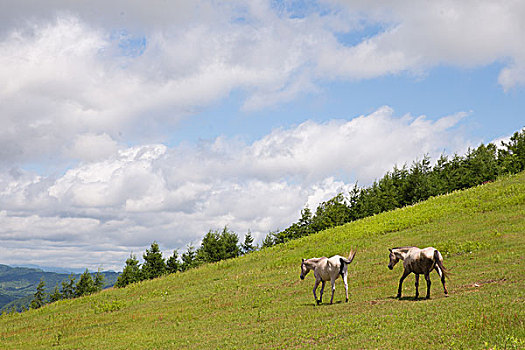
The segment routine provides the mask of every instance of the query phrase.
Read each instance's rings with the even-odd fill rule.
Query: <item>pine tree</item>
[[[320,204],[317,209],[315,215],[313,216],[311,226],[315,232],[318,232],[325,229],[343,224],[350,221],[351,214],[349,206],[345,203],[345,199],[342,193],[339,194],[327,201]]]
[[[75,297],[75,278],[73,275],[69,275],[69,280],[66,280],[62,281],[62,295],[63,299],[70,299]]]
[[[145,278],[152,279],[160,276],[166,273],[166,264],[158,245],[157,242],[153,242],[149,250],[147,249],[143,256],[144,262],[142,266],[142,272]]]
[[[115,282],[115,287],[124,287],[129,284],[137,282],[143,280],[139,262],[136,257],[136,256],[131,253],[129,258],[126,261],[126,265],[123,270],[122,274],[118,278],[116,284]]]
[[[243,254],[247,254],[258,249],[253,244],[254,239],[253,238],[250,231],[249,230],[245,236],[244,241],[241,245],[242,252]]]
[[[210,230],[203,239],[201,245],[197,251],[197,259],[202,262],[215,262],[239,256],[241,252],[238,243],[238,238],[237,234],[229,230],[226,225],[222,231],[222,232]]]
[[[168,259],[166,263],[167,267],[167,272],[170,273],[175,273],[181,270],[181,263],[179,262],[178,255],[178,251],[176,250],[174,250],[173,255],[170,257]]]
[[[88,270],[87,268],[84,273],[81,276],[79,281],[76,286],[75,295],[77,297],[78,297],[91,294],[96,291],[95,285],[91,275]]]
[[[196,253],[196,257],[199,261],[204,262],[216,262],[224,259],[224,247],[221,245],[219,232],[210,230],[207,234],[203,237],[201,245]]]
[[[55,302],[62,299],[62,295],[59,290],[58,283],[57,283],[52,294],[50,296],[50,302]]]
[[[100,291],[103,289],[104,285],[105,278],[104,276],[99,269],[96,274],[94,279],[94,283],[95,291]]]
[[[498,150],[498,154],[499,172],[503,174],[504,173],[516,173],[525,170],[525,129],[523,129],[519,132],[515,132],[508,142],[501,142],[501,146]]]
[[[220,235],[219,242],[222,248],[223,255],[221,260],[226,259],[234,258],[239,256],[241,252],[238,243],[239,243],[239,239],[236,233],[229,230],[226,225]]]
[[[189,245],[185,253],[183,253],[181,257],[182,261],[181,267],[180,271],[185,271],[191,268],[198,266],[198,261],[196,258],[196,252],[195,248],[191,245]]]
[[[349,191],[348,196],[348,203],[350,210],[349,215],[351,221],[357,220],[363,216],[363,191],[359,188],[357,183],[355,183],[353,188]]]
[[[38,285],[32,301],[31,302],[30,306],[32,309],[36,309],[41,307],[46,304],[46,300],[47,298],[45,290],[45,283],[43,279],[41,279]]]
[[[265,237],[263,241],[262,242],[262,248],[267,248],[272,246],[276,244],[275,240],[275,236],[278,235],[278,231],[276,232],[274,232],[270,231]]]

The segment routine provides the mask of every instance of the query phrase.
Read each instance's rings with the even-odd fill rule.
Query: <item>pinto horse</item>
[[[313,290],[314,297],[316,301],[317,305],[321,304],[326,281],[331,281],[332,294],[330,304],[333,303],[335,288],[335,281],[340,275],[343,280],[346,293],[346,302],[348,302],[348,285],[347,280],[348,270],[347,272],[348,266],[353,260],[356,252],[352,249],[348,258],[337,255],[327,258],[326,257],[306,259],[302,259],[300,279],[304,280],[305,276],[313,269],[316,281]],[[317,299],[316,290],[318,287],[319,283],[322,283],[319,300]]]
[[[391,271],[400,259],[403,260],[404,271],[399,283],[397,298],[401,298],[402,288],[402,284],[405,278],[412,272],[415,274],[415,285],[416,291],[415,298],[417,299],[419,295],[418,289],[419,283],[419,275],[424,274],[427,284],[427,290],[426,299],[430,299],[430,289],[431,285],[430,276],[430,272],[435,269],[440,277],[443,285],[445,295],[449,295],[445,283],[445,279],[448,275],[448,271],[444,268],[442,256],[438,250],[432,247],[429,247],[422,249],[415,247],[399,247],[395,248],[389,249],[390,253],[389,257],[390,261],[388,267]]]

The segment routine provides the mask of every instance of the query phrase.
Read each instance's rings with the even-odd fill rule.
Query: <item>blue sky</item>
[[[256,139],[268,133],[275,127],[290,127],[308,120],[322,121],[330,119],[348,119],[371,112],[382,106],[387,105],[393,108],[398,116],[406,114],[425,115],[431,120],[460,111],[468,112],[469,116],[465,122],[466,133],[476,145],[480,142],[488,143],[499,137],[507,136],[525,126],[525,119],[521,114],[525,107],[525,90],[520,86],[506,92],[497,82],[498,74],[502,68],[501,64],[495,63],[488,66],[467,70],[454,67],[437,67],[432,69],[423,77],[415,77],[406,75],[382,77],[356,82],[341,81],[323,84],[319,92],[302,96],[291,102],[260,111],[242,111],[243,92],[233,92],[230,96],[211,106],[188,121],[183,121],[178,129],[171,136],[171,142],[191,141],[214,138],[220,135],[225,135],[231,137],[240,135],[250,140]]]
[[[155,239],[166,254],[197,244],[207,231],[227,226],[242,237],[250,230],[259,242],[268,232],[290,226],[307,204],[311,208],[358,183],[365,186],[394,167],[428,155],[435,160],[441,153],[460,154],[480,143],[506,138],[525,126],[525,47],[522,20],[525,16],[525,5],[518,2],[468,1],[397,2],[369,1],[169,1],[64,1],[0,0],[0,116],[3,126],[0,137],[0,263],[120,270],[130,252],[143,252]]]

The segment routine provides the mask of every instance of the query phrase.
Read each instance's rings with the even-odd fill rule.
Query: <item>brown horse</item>
[[[345,286],[346,298],[346,302],[348,302],[348,286],[347,279],[348,271],[347,273],[348,266],[353,260],[356,252],[352,250],[349,255],[348,259],[338,255],[336,255],[330,258],[322,257],[320,258],[302,259],[300,279],[303,280],[310,270],[314,270],[314,275],[316,279],[313,292],[317,305],[322,304],[322,298],[326,281],[330,280],[331,282],[332,292],[330,304],[333,303],[335,288],[335,281],[340,275],[342,278]],[[320,282],[322,283],[319,300],[317,300],[316,291]]]
[[[422,249],[415,247],[400,247],[389,249],[390,252],[388,268],[392,270],[395,265],[400,259],[404,261],[404,271],[399,283],[397,298],[401,298],[402,284],[405,278],[412,272],[415,274],[415,285],[416,291],[415,298],[417,299],[419,295],[418,289],[419,283],[419,275],[424,274],[427,284],[427,290],[426,299],[430,299],[430,289],[431,285],[430,276],[430,272],[435,269],[440,277],[443,285],[445,295],[449,295],[445,283],[445,279],[448,275],[448,271],[444,268],[442,256],[438,250],[432,247],[429,247]]]

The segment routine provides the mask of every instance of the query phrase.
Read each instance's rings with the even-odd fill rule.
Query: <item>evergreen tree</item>
[[[139,262],[136,257],[136,256],[131,253],[129,258],[126,260],[126,264],[121,275],[118,278],[116,284],[115,282],[115,287],[124,287],[129,284],[137,282],[143,280]]]
[[[68,280],[66,280],[62,281],[62,298],[65,299],[70,299],[75,297],[75,277],[72,275],[70,275]]]
[[[497,149],[495,145],[491,144],[486,145],[482,144],[480,146],[471,152],[468,156],[466,164],[468,170],[469,180],[469,187],[475,186],[487,181],[491,181],[495,179],[498,174],[497,153]]]
[[[380,191],[376,180],[371,187],[362,190],[361,205],[362,213],[363,217],[370,216],[381,212],[381,204],[379,198]]]
[[[508,142],[501,142],[501,146],[504,148],[498,150],[498,161],[500,169],[500,173],[509,173],[513,174],[525,170],[525,129],[522,130],[513,134]]]
[[[449,162],[447,155],[442,154],[436,163],[430,175],[431,181],[436,189],[436,194],[444,194],[450,192],[450,187],[449,185],[451,181],[449,171],[448,172]]]
[[[219,232],[210,230],[203,238],[200,247],[198,248],[196,256],[199,261],[204,262],[216,262],[224,259],[224,250],[222,245],[221,245]]]
[[[178,255],[178,251],[176,250],[174,250],[173,255],[170,257],[168,259],[166,263],[167,267],[167,272],[171,274],[171,273],[175,273],[181,270],[181,263],[179,262]]]
[[[31,302],[30,306],[32,309],[36,309],[41,307],[46,304],[47,296],[46,297],[45,287],[45,283],[43,279],[41,279],[38,285],[32,301]]]
[[[273,244],[280,244],[288,241],[292,239],[303,237],[315,232],[313,222],[314,224],[314,220],[311,211],[307,206],[301,212],[301,217],[297,223],[293,223],[291,226],[284,230],[273,234]]]
[[[446,169],[446,173],[448,173],[447,178],[449,179],[448,192],[450,192],[468,187],[464,180],[465,178],[465,170],[466,168],[464,164],[465,163],[464,158],[456,154],[455,154],[449,162]]]
[[[274,232],[270,231],[265,237],[263,241],[262,242],[262,248],[267,248],[272,246],[276,244],[275,241],[275,237],[278,232]]]
[[[186,252],[183,253],[181,257],[182,261],[182,263],[180,269],[182,271],[186,271],[191,268],[197,267],[199,263],[197,259],[197,256],[195,248],[191,245],[190,244],[187,248]]]
[[[105,278],[104,276],[99,269],[96,274],[94,279],[94,283],[95,291],[100,291],[103,289],[104,285]]]
[[[312,219],[312,229],[316,232],[332,227],[344,224],[350,220],[351,214],[349,206],[345,204],[345,199],[342,193],[340,193],[328,201],[324,202],[319,205],[313,218]]]
[[[142,266],[142,270],[143,276],[147,279],[151,279],[156,278],[166,273],[166,264],[161,252],[159,246],[157,242],[153,242],[149,250],[147,249],[143,256],[144,262]]]
[[[354,186],[348,195],[349,217],[350,220],[353,221],[363,217],[363,199],[362,201],[363,195],[362,191],[356,182]]]
[[[223,254],[223,259],[228,259],[233,258],[239,256],[241,252],[238,243],[239,243],[239,239],[236,233],[230,230],[225,226],[220,236],[220,240],[219,241],[222,248]]]
[[[420,161],[414,161],[405,182],[403,187],[404,201],[405,205],[413,204],[421,201],[427,199],[434,194],[429,179],[430,169],[431,171],[430,160],[427,155]]]
[[[52,294],[50,296],[50,302],[55,302],[62,299],[62,294],[60,293],[58,283],[57,283]]]
[[[96,288],[93,280],[91,275],[88,270],[87,268],[84,273],[81,276],[79,281],[76,286],[75,295],[77,297],[78,297],[91,294],[95,292]]]
[[[392,173],[387,173],[384,177],[377,182],[378,195],[380,204],[380,211],[386,211],[391,210],[399,207],[399,197],[400,199],[399,189],[396,185],[394,177]]]
[[[263,241],[263,247],[271,246],[273,245],[282,244],[294,238],[300,231],[297,224],[293,223],[290,227],[282,231],[277,231],[267,235]]]
[[[254,240],[252,236],[250,231],[249,230],[245,236],[244,241],[241,245],[241,249],[243,254],[247,254],[256,250],[258,248],[252,244]]]
[[[238,235],[231,231],[225,226],[222,232],[210,230],[203,239],[201,245],[197,251],[197,259],[202,262],[215,262],[239,256],[240,254],[240,249],[238,245]]]

